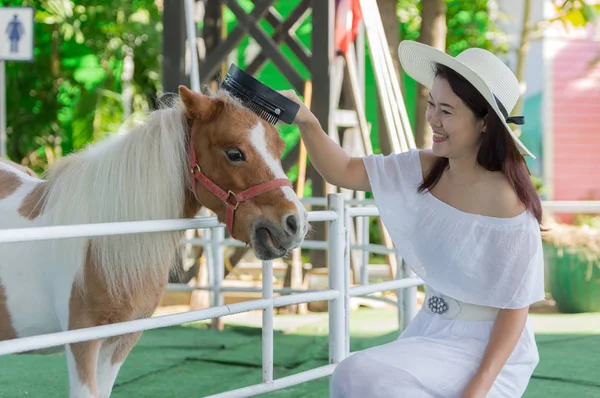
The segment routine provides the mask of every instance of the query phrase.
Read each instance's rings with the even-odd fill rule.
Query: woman
[[[512,72],[494,55],[482,49],[468,49],[455,58],[428,46],[405,40],[399,47],[400,60],[406,73],[431,90],[426,117],[433,131],[433,149],[352,158],[324,133],[316,119],[303,105],[296,119],[313,166],[328,182],[341,187],[372,192],[381,216],[401,256],[426,284],[426,295],[423,307],[397,341],[350,355],[335,369],[331,383],[331,397],[445,397],[521,397],[539,360],[533,331],[527,314],[530,304],[544,299],[542,246],[541,241],[541,204],[530,178],[523,154],[533,156],[510,129],[508,123],[524,123],[523,117],[508,117],[519,96],[519,84]],[[292,90],[283,94],[300,103]]]

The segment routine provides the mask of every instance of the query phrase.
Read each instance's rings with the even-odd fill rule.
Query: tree
[[[524,85],[524,79],[526,59],[530,44],[532,40],[540,36],[542,33],[550,24],[558,22],[564,25],[567,30],[571,27],[582,27],[590,23],[598,20],[598,12],[600,5],[591,5],[584,0],[554,0],[553,2],[557,16],[548,20],[544,20],[538,21],[534,26],[531,22],[531,0],[523,0],[523,7],[522,28],[518,48],[516,49],[517,57],[517,64],[515,70],[515,74],[519,82]],[[522,112],[524,98],[521,95],[511,114],[519,116]]]
[[[483,48],[500,55],[506,53],[508,46],[503,38],[504,34],[499,30],[490,15],[488,0],[474,0],[467,2],[456,0],[428,0],[424,1],[410,0],[398,0],[398,16],[400,23],[400,34],[403,39],[416,40],[441,49],[454,56],[471,47]],[[425,119],[426,102],[427,90],[419,86],[415,95],[415,109],[411,108],[410,101],[406,101],[414,121],[415,140],[418,148],[425,148],[431,146],[431,131]],[[407,85],[406,95],[412,94]]]
[[[4,5],[32,6],[35,10],[35,60],[31,63],[7,63],[7,92],[10,99],[7,104],[8,157],[41,173],[57,158],[82,148],[89,143],[103,138],[105,134],[115,132],[131,111],[134,117],[151,107],[152,99],[160,89],[161,17],[156,2],[152,0],[136,0],[126,7],[119,0],[98,0],[92,5],[78,5],[70,1],[29,0],[23,1],[11,0]],[[130,91],[131,96],[122,96]]]
[[[398,18],[398,8],[399,10],[398,0],[379,0],[377,1],[383,28],[386,35],[388,46],[395,72],[395,77],[402,88],[403,79],[401,79],[402,71],[399,59],[396,55],[398,47],[400,43],[400,26]],[[382,154],[389,154],[391,151],[391,145],[385,128],[378,128],[379,145]],[[385,118],[381,107],[379,105],[377,117],[379,126],[385,125]]]
[[[447,30],[446,23],[446,15],[447,9],[445,0],[423,0],[421,3],[421,24],[419,38],[417,41],[445,51]],[[418,84],[417,92],[416,115],[415,142],[418,148],[429,148],[432,144],[432,131],[426,119],[425,112],[428,105],[428,97],[429,93],[428,89],[420,84]]]

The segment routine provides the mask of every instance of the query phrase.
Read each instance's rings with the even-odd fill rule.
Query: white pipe
[[[339,363],[344,359],[345,349],[345,322],[346,312],[344,288],[345,287],[344,262],[345,231],[344,224],[344,200],[341,194],[337,193],[328,195],[328,208],[335,212],[338,216],[336,220],[329,222],[328,235],[328,242],[329,246],[328,255],[328,270],[329,288],[340,293],[336,299],[329,301],[329,353],[330,363]]]
[[[367,10],[374,15],[373,20],[377,31],[376,35],[379,39],[381,46],[382,54],[384,58],[384,64],[387,68],[388,83],[389,83],[393,93],[392,104],[397,104],[397,115],[400,119],[400,123],[404,134],[402,138],[406,140],[405,145],[408,145],[402,150],[405,151],[411,148],[416,148],[412,129],[410,125],[403,96],[400,87],[399,81],[398,81],[389,49],[389,46],[382,22],[380,16],[379,18],[380,12],[376,1],[374,1],[371,8]]]
[[[362,296],[357,296],[367,300],[371,300],[385,303],[391,305],[395,307],[397,306],[397,301],[396,301],[384,296],[360,295]]]
[[[353,250],[367,251],[373,253],[386,255],[395,252],[395,250],[384,245],[370,244],[363,245],[361,244],[354,244],[349,247]],[[328,245],[326,241],[305,240],[301,246],[303,249],[324,250],[328,249]],[[247,245],[242,242],[234,239],[224,239],[220,244],[224,246],[235,247],[243,247]],[[185,239],[180,242],[182,244],[207,245],[210,241],[207,239],[192,238],[194,239]]]
[[[189,292],[199,290],[207,290],[211,291],[215,288],[211,286],[192,286],[181,283],[174,283],[172,284],[168,284],[166,290],[174,292]],[[262,287],[220,287],[221,292],[239,292],[254,293],[262,292]],[[302,289],[283,288],[279,289],[273,289],[273,293],[284,294],[302,293],[311,292],[321,292],[324,290],[306,289]]]
[[[200,92],[200,81],[198,60],[197,45],[196,28],[194,20],[194,0],[184,0],[185,12],[185,19],[188,43],[190,52],[191,66],[190,71],[191,87],[192,91]]]
[[[326,210],[322,211],[315,211],[309,212],[308,217],[308,221],[311,222],[315,222],[320,221],[318,222],[331,221],[336,220],[337,214],[333,211],[329,210]]]
[[[225,227],[214,215],[210,217],[200,217],[188,219],[158,220],[150,220],[127,222],[119,222],[64,225],[43,227],[6,229],[0,230],[0,243],[6,243],[84,237],[120,235],[139,233],[160,232],[208,228]],[[333,220],[337,216],[334,211],[309,211],[308,221],[316,222]]]
[[[421,285],[424,283],[420,278],[402,278],[404,279],[394,280],[379,283],[361,286],[355,286],[350,288],[350,297],[359,296],[388,290],[392,290],[411,287]]]
[[[12,243],[16,242],[85,237],[102,236],[171,231],[194,229],[212,228],[223,226],[215,216],[201,217],[190,219],[168,220],[151,220],[141,221],[66,225],[43,227],[10,229],[0,230],[0,243]],[[547,211],[557,212],[600,213],[600,201],[551,201],[541,203]],[[334,211],[326,210],[324,211],[312,211],[308,213],[308,220],[312,222],[329,221],[335,220],[337,216]],[[353,207],[348,209],[351,216],[378,216],[378,209],[374,207]]]
[[[301,199],[301,202],[306,205],[312,205],[323,206],[327,205],[327,198],[321,197],[306,197]],[[363,205],[375,205],[375,199],[356,199],[352,198],[350,199],[345,199],[344,204],[354,206]]]
[[[361,8],[363,11],[363,20],[366,26],[367,40],[370,50],[374,74],[377,86],[377,91],[390,140],[393,152],[398,152],[402,151],[402,144],[399,140],[404,137],[397,132],[403,128],[399,122],[399,118],[394,112],[392,105],[393,99],[390,84],[386,79],[383,56],[381,52],[381,38],[378,37],[376,27],[373,26],[372,15],[370,8],[361,1]]]
[[[332,374],[337,364],[330,364],[282,378],[277,379],[270,383],[263,383],[254,385],[209,396],[205,398],[234,398],[249,397],[259,395],[278,390],[328,376]]]
[[[327,294],[326,298],[319,297],[319,300],[332,299],[336,298],[338,296],[338,292],[331,290],[298,289],[283,288],[281,289],[273,289],[274,294],[275,293],[288,295],[296,293],[321,293],[326,292]],[[180,283],[169,284],[165,290],[175,292],[188,292],[198,290],[205,290],[212,291],[214,287],[208,286],[191,286]],[[262,292],[262,288],[254,287],[250,287],[246,288],[242,287],[221,287],[221,292],[234,292],[257,293]],[[382,301],[396,306],[396,302],[385,298],[374,296],[370,296],[369,294],[359,296],[367,299],[371,299],[377,301]],[[286,306],[291,304],[285,303],[278,302],[278,306]],[[302,300],[307,299],[303,295]],[[296,305],[300,303],[292,303]]]
[[[0,356],[33,350],[37,350],[62,345],[117,336],[140,331],[160,328],[224,316],[265,308],[271,304],[269,300],[261,300],[263,299],[237,303],[229,305],[176,314],[162,316],[80,329],[53,333],[2,341],[0,343]]]
[[[365,207],[352,207],[347,209],[351,217],[375,216],[379,216],[379,211],[377,207],[373,206],[367,206]]]
[[[401,294],[403,297],[401,301],[403,308],[403,316],[401,326],[401,331],[405,330],[417,313],[417,286],[423,284],[423,281],[416,277],[416,275],[412,269],[403,261],[400,263],[403,269],[403,281],[418,280],[422,282],[418,284],[415,283],[410,286],[400,285],[402,288]]]
[[[137,221],[131,222],[120,222],[89,224],[79,224],[29,228],[7,229],[0,230],[0,243],[8,243],[26,241],[31,241],[85,237],[119,235],[138,233],[173,231],[192,229],[212,228],[221,226],[216,217],[199,217],[194,219]]]
[[[553,212],[588,213],[600,213],[600,201],[542,201],[541,203],[545,210]],[[348,211],[354,216],[379,216],[378,211],[372,210],[370,207],[364,208],[349,207]],[[344,204],[354,206],[359,206],[372,205],[376,210],[374,199],[346,199]],[[303,204],[310,205],[323,206],[327,204],[327,199],[322,197],[310,197],[301,199]]]
[[[543,201],[542,205],[544,209],[550,212],[554,212],[558,213],[562,212],[569,213],[600,213],[600,201]]]
[[[270,306],[278,307],[292,304],[336,299],[340,292],[328,290],[310,293],[302,293],[291,296],[277,297],[272,300],[258,299],[194,311],[137,320],[73,330],[0,341],[0,356],[41,349],[62,345],[117,336],[125,334],[177,325],[241,313],[256,310],[262,310]]]
[[[224,238],[225,234],[224,228],[216,228],[212,230],[211,243],[213,251],[212,252],[212,270],[213,280],[212,279],[213,286],[213,295],[212,302],[214,306],[222,306],[224,303],[224,298],[221,289],[222,282],[224,279],[224,260],[225,252],[224,247],[221,243]],[[218,326],[219,319],[215,318],[212,322],[213,328]]]
[[[352,245],[352,249],[355,250],[361,250],[363,251],[372,253],[385,255],[395,253],[395,251],[393,248],[389,248],[383,245],[369,244],[365,244],[367,245]]]
[[[404,301],[404,296],[400,287],[395,290],[397,301],[396,305],[398,328],[398,335],[400,335],[404,329],[404,320],[406,319]],[[397,266],[396,271],[395,280],[401,280],[405,277],[404,272],[403,259],[398,252],[396,255],[396,262]]]
[[[369,272],[368,268],[369,262],[369,250],[361,250],[361,258],[360,277],[361,285],[367,285],[369,281]],[[366,218],[362,218],[363,222],[361,226],[362,230],[362,240],[360,243],[366,247],[370,245],[369,228],[369,218],[364,217]],[[388,248],[382,245],[380,245],[383,247]]]
[[[274,343],[273,339],[274,317],[274,309],[272,304],[273,294],[273,265],[272,261],[264,261],[262,265],[262,275],[263,279],[262,284],[262,298],[271,302],[271,306],[263,309],[262,320],[262,379],[263,383],[271,383],[273,380],[273,370],[274,362],[273,353]]]
[[[333,300],[337,300],[340,296],[340,292],[335,290],[323,290],[319,291],[307,293],[303,293],[292,295],[287,295],[279,297],[274,298],[273,301],[275,307],[281,307],[303,303],[313,302],[318,301]]]
[[[350,271],[352,270],[351,261],[351,250],[344,250],[344,261],[343,265],[344,285],[344,310],[345,314],[344,319],[344,332],[343,336],[344,346],[344,358],[347,357],[350,351],[350,325],[349,327],[350,296],[349,292],[350,286]],[[345,245],[347,248],[351,248],[351,238],[352,218],[345,207],[344,218],[344,223]]]

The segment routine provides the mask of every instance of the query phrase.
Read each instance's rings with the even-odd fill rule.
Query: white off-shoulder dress
[[[418,149],[401,153],[367,156],[364,160],[375,202],[399,254],[418,276],[424,280],[427,291],[426,302],[407,328],[396,341],[352,354],[340,363],[331,377],[330,398],[408,398],[459,398],[481,363],[499,309],[518,309],[544,299],[542,240],[539,225],[530,211],[511,218],[499,218],[465,213],[441,201],[426,191],[419,194],[417,190],[423,178]],[[489,398],[517,398],[522,396],[539,359],[533,331],[529,320],[515,348],[488,395]]]

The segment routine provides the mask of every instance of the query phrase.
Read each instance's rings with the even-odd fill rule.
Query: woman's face
[[[437,157],[457,158],[476,155],[480,144],[481,135],[485,128],[484,120],[477,119],[475,115],[452,90],[448,82],[441,78],[436,78],[430,92],[426,114],[426,118],[433,131],[433,143],[432,150]]]

